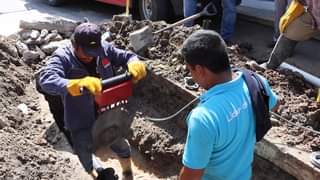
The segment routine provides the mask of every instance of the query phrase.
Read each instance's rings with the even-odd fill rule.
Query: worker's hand
[[[83,88],[88,90],[94,95],[101,92],[102,88],[101,81],[99,78],[87,76],[88,77],[86,77],[79,79],[70,79],[68,82],[67,89],[69,93],[73,96],[78,96],[82,95],[81,89]]]
[[[303,14],[304,10],[304,6],[297,1],[299,0],[293,0],[285,13],[282,17],[281,17],[279,25],[280,32],[283,33],[288,25],[294,20],[302,14]]]
[[[320,102],[320,87],[318,90],[317,100],[316,100],[319,104]]]
[[[146,73],[146,68],[144,63],[142,61],[138,60],[135,60],[128,63],[128,70],[131,75],[132,75],[133,81],[135,83],[145,77],[147,72]]]

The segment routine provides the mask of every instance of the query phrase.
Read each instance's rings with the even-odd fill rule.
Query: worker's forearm
[[[201,178],[203,174],[203,169],[197,169],[199,170],[194,169],[186,168],[188,167],[183,167],[180,172],[179,180],[201,180]]]

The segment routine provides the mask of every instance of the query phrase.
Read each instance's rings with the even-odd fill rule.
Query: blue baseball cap
[[[98,25],[91,23],[82,23],[75,28],[73,36],[75,43],[81,47],[86,55],[90,57],[98,57],[101,53],[102,49],[101,44],[101,35],[102,35],[100,27]]]

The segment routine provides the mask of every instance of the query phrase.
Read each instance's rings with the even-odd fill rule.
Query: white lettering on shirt
[[[244,110],[248,108],[248,106],[247,102],[244,102],[241,106],[237,107],[234,111],[230,113],[228,118],[227,119],[228,122],[230,122],[234,120],[234,119],[238,117],[242,110]]]

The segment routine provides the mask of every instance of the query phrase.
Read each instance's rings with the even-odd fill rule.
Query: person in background
[[[236,8],[241,2],[241,0],[211,0],[214,4],[221,3],[222,9],[222,17],[220,29],[220,33],[225,42],[228,44],[232,43],[231,39],[234,33],[235,29],[237,14]],[[185,18],[190,16],[196,13],[197,11],[197,0],[184,0],[184,16]],[[187,26],[191,26],[195,23],[193,21],[185,24]]]
[[[95,96],[100,93],[102,89],[101,80],[115,76],[114,67],[122,66],[127,68],[132,77],[134,82],[136,82],[145,77],[146,73],[145,65],[134,53],[115,48],[109,43],[101,39],[102,33],[100,27],[95,24],[89,23],[82,23],[76,27],[71,38],[72,44],[59,48],[55,51],[45,67],[40,71],[39,78],[39,85],[42,91],[55,96],[59,95],[62,100],[65,125],[71,136],[72,146],[85,170],[95,178],[100,179],[104,176],[115,180],[114,171],[109,169],[108,174],[105,173],[99,174],[99,172],[107,172],[99,167],[95,167],[99,165],[93,156],[96,146],[94,136],[93,128],[97,126],[96,123],[101,124],[97,111],[96,105],[94,100]],[[132,179],[131,159],[131,150],[128,141],[123,137],[116,137],[111,130],[103,134],[103,139],[113,138],[113,142],[110,145],[111,149],[118,155],[122,168],[124,177],[128,179]],[[102,118],[104,122],[102,124],[111,123],[119,120],[116,118],[124,114],[117,108],[103,113],[104,117],[108,117],[108,119]],[[126,129],[126,126],[121,127]]]
[[[274,32],[272,41],[268,46],[268,47],[273,48],[276,43],[277,40],[280,34],[279,25],[280,19],[284,14],[291,1],[292,0],[276,0],[274,1],[275,5],[274,22]]]
[[[252,175],[252,165],[254,154],[254,148],[256,141],[256,136],[255,117],[251,100],[247,85],[242,71],[232,71],[226,49],[226,44],[218,33],[210,30],[198,30],[186,39],[182,46],[181,53],[192,76],[193,80],[208,91],[201,95],[199,104],[191,111],[186,120],[188,128],[187,137],[182,160],[183,166],[180,173],[180,180],[210,180],[214,179],[235,180],[233,179],[249,180]],[[261,77],[264,86],[269,97],[268,105],[269,109],[275,110],[277,102],[277,97],[270,87],[266,79]]]
[[[271,54],[267,63],[261,66],[271,69],[276,69],[280,66],[282,62],[289,58],[293,53],[296,46],[298,42],[307,40],[315,36],[320,34],[320,0],[292,0],[292,1],[285,14],[281,18],[279,26],[280,31],[281,35],[279,37]]]

